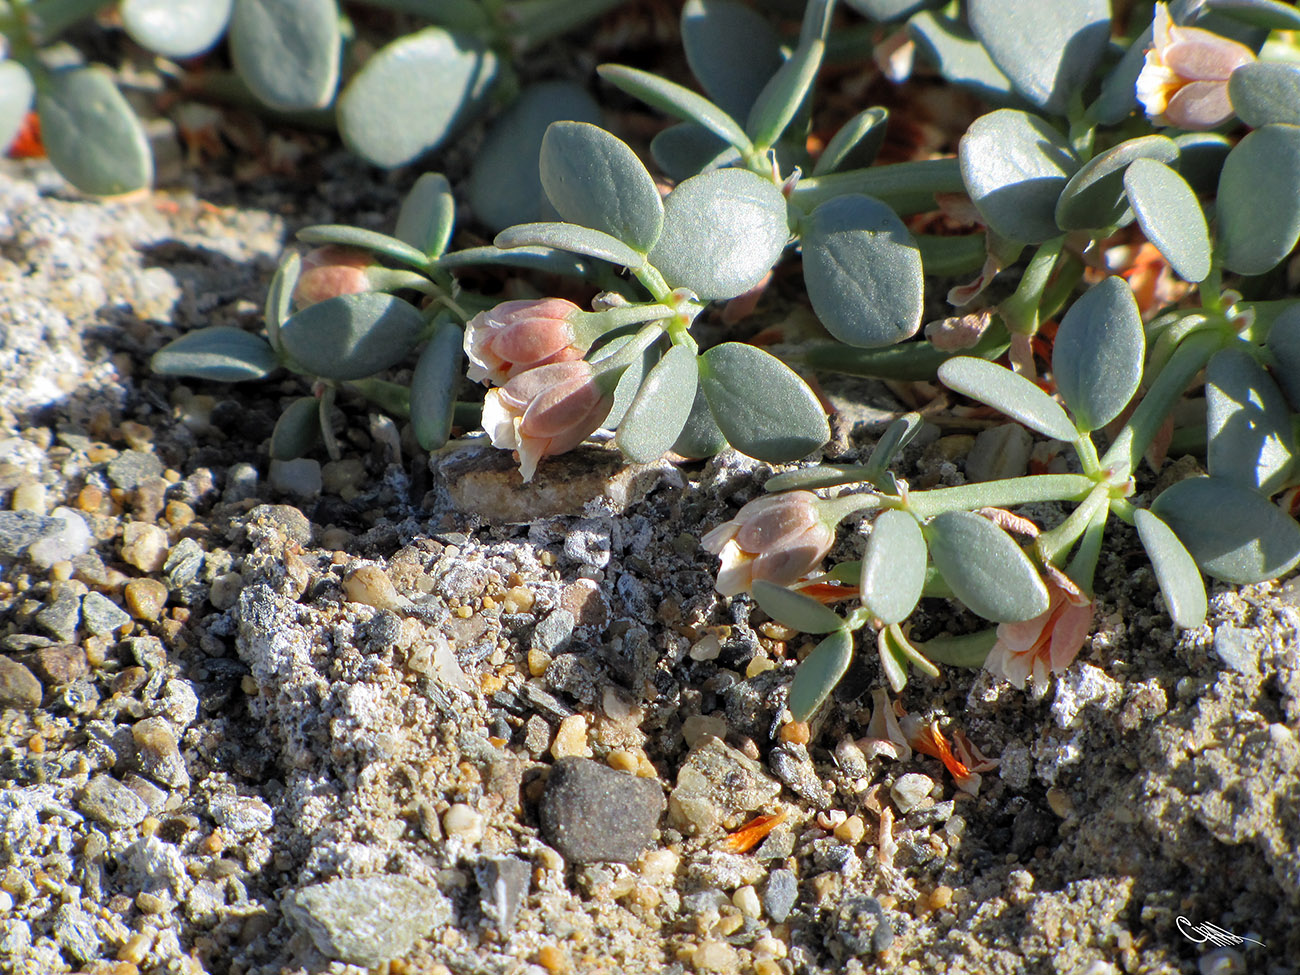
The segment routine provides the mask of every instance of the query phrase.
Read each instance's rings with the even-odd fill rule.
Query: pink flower
[[[521,474],[525,482],[531,480],[542,457],[560,454],[576,447],[600,426],[613,406],[612,392],[605,392],[597,381],[591,364],[580,359],[542,365],[519,374],[499,388],[488,390],[484,400],[482,423],[494,446],[518,452]]]
[[[997,639],[984,664],[989,671],[1006,679],[1018,688],[1023,688],[1027,678],[1045,683],[1049,673],[1062,672],[1070,665],[1083,646],[1093,622],[1093,602],[1058,573],[1049,572],[1046,581],[1050,596],[1049,608],[1042,614],[1024,622],[1000,624],[997,628]]]
[[[466,373],[470,380],[500,386],[524,372],[539,366],[581,359],[586,351],[577,342],[572,319],[582,311],[574,304],[558,297],[536,300],[518,300],[504,302],[473,317],[465,329],[464,348],[470,363]]]
[[[836,530],[821,517],[816,496],[807,491],[791,491],[761,497],[746,504],[734,518],[707,533],[702,540],[704,547],[720,557],[722,563],[715,584],[717,591],[728,596],[749,591],[754,580],[762,579],[781,585],[789,585],[816,570],[832,546]]]
[[[1156,3],[1153,27],[1153,46],[1147,50],[1145,62],[1136,84],[1137,96],[1149,118],[1158,124],[1193,130],[1210,129],[1228,120],[1233,114],[1226,83],[1235,69],[1255,60],[1253,52],[1244,45],[1204,29],[1174,25],[1165,3]]]
[[[329,245],[311,250],[302,259],[301,271],[294,293],[294,301],[300,308],[340,295],[359,293],[373,289],[367,272],[376,265],[372,253],[361,249],[339,245]]]

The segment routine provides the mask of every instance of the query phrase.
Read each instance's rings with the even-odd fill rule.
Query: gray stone
[[[236,502],[256,497],[258,493],[259,474],[256,468],[251,464],[245,463],[239,463],[232,466],[227,473],[223,495],[223,500],[227,502]]]
[[[90,592],[83,598],[81,608],[83,624],[92,635],[110,637],[121,627],[131,622],[131,616],[100,592]]]
[[[43,516],[29,511],[0,511],[0,559],[16,559],[25,553],[29,546],[40,539],[58,532],[63,526],[63,522],[56,518]]]
[[[182,679],[173,679],[167,681],[157,699],[151,707],[152,711],[168,720],[180,730],[194,723],[198,716],[199,702],[197,694],[189,682]]]
[[[656,780],[633,776],[586,758],[565,757],[555,763],[547,780],[540,807],[541,828],[548,841],[569,861],[575,863],[608,862],[633,862],[651,843],[665,804],[662,790]]]
[[[1033,444],[1032,438],[1028,431],[1019,424],[1010,423],[980,431],[966,459],[966,473],[969,481],[980,482],[1022,476],[1026,473]]]
[[[785,742],[773,748],[769,754],[769,764],[776,776],[798,795],[823,809],[829,808],[833,802],[833,797],[825,788],[808,753],[806,746]]]
[[[239,835],[270,830],[274,823],[273,811],[266,802],[256,796],[224,795],[215,797],[210,801],[209,808],[214,819],[221,825]]]
[[[198,542],[191,538],[186,537],[179,540],[169,553],[163,568],[164,576],[169,588],[174,591],[183,589],[197,582],[203,567],[204,553]]]
[[[109,480],[114,486],[128,491],[133,490],[146,480],[160,476],[163,472],[164,466],[161,460],[152,453],[136,450],[128,450],[121,453],[108,464],[106,472]]]
[[[296,927],[308,935],[319,951],[327,957],[366,967],[375,967],[407,953],[416,942],[435,928],[451,923],[451,905],[441,892],[409,878],[392,875],[381,876],[340,879],[303,888],[288,897],[283,905],[285,914]]]
[[[1253,677],[1259,677],[1260,648],[1255,638],[1255,630],[1236,627],[1225,623],[1216,627],[1213,637],[1213,649],[1226,666],[1243,675]]]
[[[36,569],[47,570],[57,562],[70,561],[84,554],[93,547],[94,539],[89,526],[81,514],[70,508],[61,506],[54,509],[50,516],[60,522],[60,526],[29,545],[26,552],[27,559]]]
[[[166,649],[162,642],[157,637],[149,636],[129,637],[122,642],[122,646],[132,660],[137,664],[151,671],[159,669],[166,666],[167,660]]]
[[[137,750],[137,760],[144,775],[173,788],[188,789],[190,781],[184,758],[179,750],[175,734],[169,722],[162,717],[152,717],[137,722],[132,728],[133,739]]]
[[[43,690],[41,683],[25,666],[5,656],[0,656],[0,709],[12,707],[26,709],[38,708],[42,700]]]
[[[763,904],[764,912],[770,920],[776,923],[785,922],[792,910],[798,895],[798,882],[794,872],[780,867],[769,874],[763,894]]]
[[[108,775],[100,774],[90,779],[80,797],[78,807],[88,817],[111,828],[123,828],[133,826],[141,822],[148,813],[148,804],[132,789]]]
[[[675,787],[669,797],[670,818],[677,826],[693,828],[696,833],[706,833],[718,830],[724,818],[756,810],[772,801],[779,794],[781,787],[757,762],[713,736],[705,736],[694,747],[679,771]]]
[[[892,785],[890,790],[892,799],[899,813],[905,815],[918,807],[930,793],[934,787],[934,781],[926,775],[919,773],[908,773],[899,777]]]
[[[81,618],[81,594],[75,590],[66,586],[61,586],[58,590],[58,594],[39,611],[35,614],[35,622],[39,628],[62,643],[75,643],[77,631]]]
[[[291,505],[277,504],[260,504],[250,510],[248,518],[250,524],[272,524],[279,528],[289,539],[305,546],[310,544],[312,536],[310,521],[299,509]]]
[[[293,460],[272,460],[270,466],[269,482],[271,487],[278,492],[304,498],[316,497],[321,493],[323,482],[321,466],[318,461],[308,458],[300,458]]]
[[[833,919],[835,940],[844,952],[852,956],[859,956],[886,951],[892,944],[895,936],[879,902],[875,898],[858,896],[850,898],[840,905]]]
[[[558,652],[569,644],[576,624],[576,619],[572,613],[564,609],[555,609],[537,623],[533,631],[530,645],[532,649],[551,654]]]
[[[64,952],[76,962],[84,964],[100,957],[101,939],[96,929],[94,917],[74,904],[64,904],[56,911],[53,926],[53,936]]]
[[[531,869],[528,863],[515,857],[500,857],[485,860],[476,866],[475,875],[480,891],[480,906],[484,916],[494,923],[502,934],[508,933],[513,927],[519,909],[528,893],[531,877]]]

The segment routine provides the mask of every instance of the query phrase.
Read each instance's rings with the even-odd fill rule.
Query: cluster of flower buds
[[[1228,91],[1228,79],[1236,69],[1257,59],[1247,46],[1204,29],[1174,24],[1165,3],[1156,3],[1151,48],[1146,52],[1145,63],[1137,80],[1137,95],[1149,118],[1158,124],[1192,130],[1211,129],[1227,121],[1234,113]]]
[[[790,491],[761,497],[746,504],[735,518],[711,530],[701,540],[705,548],[720,557],[721,563],[716,582],[717,591],[728,596],[749,591],[756,580],[763,580],[787,587],[816,571],[835,541],[835,522],[822,517],[817,497],[808,491]]]

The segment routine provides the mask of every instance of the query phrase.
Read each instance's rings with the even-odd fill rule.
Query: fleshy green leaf
[[[846,0],[847,5],[869,19],[881,23],[899,20],[924,8],[943,6],[943,0]]]
[[[1269,124],[1250,133],[1228,154],[1220,177],[1217,199],[1219,249],[1223,265],[1228,270],[1247,275],[1261,274],[1273,268],[1292,251],[1300,237],[1300,195],[1294,191],[1300,183],[1300,126]]]
[[[733,0],[688,0],[681,14],[681,38],[687,62],[709,98],[733,119],[745,118],[768,81],[782,65],[781,39],[767,19],[751,8]]]
[[[35,86],[28,71],[21,64],[11,60],[0,60],[0,155],[4,152],[17,136],[34,101],[35,95]]]
[[[1069,181],[1058,199],[1055,210],[1055,221],[1062,230],[1097,229],[1126,224],[1132,219],[1125,193],[1125,173],[1130,164],[1139,159],[1153,159],[1170,164],[1176,163],[1179,157],[1178,147],[1172,139],[1162,135],[1149,135],[1128,140],[1094,157],[1082,165]]]
[[[682,122],[664,129],[651,140],[650,152],[659,168],[670,178],[680,181],[703,172],[734,164],[741,158],[736,149],[712,132],[692,122]]]
[[[1210,9],[1245,24],[1268,30],[1300,30],[1300,12],[1293,4],[1274,0],[1209,0],[1206,5]]]
[[[294,400],[284,411],[276,422],[270,441],[270,456],[276,460],[294,460],[307,454],[321,439],[321,430],[319,404],[315,396],[306,396]]]
[[[210,326],[186,334],[170,342],[153,355],[150,366],[153,371],[162,374],[181,375],[224,382],[234,382],[264,378],[278,367],[279,362],[269,343],[259,336],[230,326]]]
[[[399,211],[394,234],[396,238],[420,251],[426,258],[436,258],[443,254],[451,238],[455,220],[455,202],[449,182],[441,173],[430,172],[421,175],[405,198]]]
[[[1196,194],[1212,195],[1216,190],[1224,162],[1235,143],[1221,134],[1212,132],[1190,132],[1177,135],[1174,140],[1180,151],[1178,171]]]
[[[1300,562],[1300,524],[1258,492],[1218,477],[1193,477],[1178,482],[1158,496],[1149,509],[1170,527],[1206,574],[1228,583],[1242,585],[1277,578]]]
[[[1204,213],[1193,190],[1181,176],[1167,165],[1152,159],[1139,159],[1130,166],[1124,176],[1125,190],[1145,236],[1157,247],[1180,277],[1191,282],[1200,282],[1208,275],[1211,265],[1211,245]]]
[[[1192,557],[1173,532],[1159,517],[1144,509],[1136,509],[1134,520],[1141,542],[1150,560],[1171,618],[1176,626],[1183,628],[1196,628],[1204,623],[1208,609],[1206,592],[1200,571]]]
[[[702,386],[698,384],[698,367],[697,370],[697,386],[690,413],[681,433],[671,449],[680,456],[688,458],[703,458],[713,456],[728,446],[726,439],[714,419]]]
[[[1268,334],[1267,347],[1277,361],[1273,376],[1289,400],[1293,409],[1300,413],[1300,304],[1291,306],[1276,318]]]
[[[925,422],[918,413],[910,412],[895,419],[883,433],[869,456],[868,462],[863,469],[869,474],[876,475],[883,473],[893,461],[897,455],[920,431]]]
[[[946,361],[939,367],[938,376],[943,383],[956,391],[989,405],[1041,433],[1059,440],[1072,441],[1078,436],[1075,428],[1061,407],[1051,397],[1029,380],[997,364],[969,356],[959,356]]]
[[[853,636],[847,631],[842,629],[828,635],[800,664],[788,693],[787,704],[795,721],[808,721],[831,692],[843,676],[851,662],[853,649]]]
[[[573,224],[556,222],[524,224],[509,228],[496,236],[494,243],[497,247],[506,249],[524,245],[539,245],[594,257],[627,267],[640,268],[645,262],[645,257],[615,238],[599,231]]]
[[[525,268],[573,277],[590,278],[595,276],[598,265],[578,257],[569,252],[548,247],[520,245],[504,249],[491,244],[442,254],[433,264],[437,267],[443,269],[477,266],[496,266]]]
[[[410,403],[410,418],[417,441],[423,449],[430,451],[440,448],[447,442],[452,426],[456,394],[463,376],[463,330],[453,322],[444,320],[439,325],[418,358],[411,380]]]
[[[1140,314],[1131,290],[1123,279],[1117,276],[1109,276],[1080,296],[1062,319],[1053,348],[1052,363],[1053,377],[1062,398],[1074,417],[1079,430],[1095,430],[1107,424],[1121,412],[1136,392],[1141,378],[1145,348],[1145,335]]]
[[[315,225],[300,229],[296,235],[299,240],[314,245],[336,244],[366,249],[393,260],[423,269],[428,263],[427,257],[421,250],[402,240],[374,231],[348,225]]]
[[[922,643],[917,644],[917,648],[924,656],[938,664],[976,668],[982,667],[997,638],[996,628],[972,633],[955,636],[943,635]]]
[[[758,284],[780,257],[789,237],[785,198],[778,187],[746,170],[726,169],[702,174],[681,182],[665,200],[663,230],[649,258],[672,288],[687,288],[705,300],[733,298]]]
[[[1242,121],[1254,128],[1273,123],[1300,124],[1300,65],[1283,62],[1262,61],[1243,65],[1231,74],[1228,84],[1229,98],[1234,111]]]
[[[648,253],[658,238],[663,224],[664,207],[653,179],[632,150],[622,141],[598,126],[580,122],[555,122],[548,128],[542,142],[540,158],[541,181],[551,203],[565,221],[608,234],[640,253]]]
[[[923,10],[908,21],[908,34],[916,43],[923,56],[935,65],[946,80],[970,91],[991,104],[1001,106],[1026,104],[1009,79],[994,63],[987,50],[971,33],[965,22]]]
[[[754,599],[763,610],[775,620],[801,632],[813,634],[829,633],[844,627],[844,620],[837,614],[811,597],[765,580],[755,580],[751,590]]]
[[[876,618],[887,624],[900,622],[911,614],[921,596],[926,573],[927,553],[926,542],[919,525],[913,515],[897,510],[886,510],[875,518],[862,562],[860,584],[862,605]]]
[[[398,167],[438,147],[459,125],[477,113],[498,72],[497,56],[477,39],[431,27],[393,41],[372,56],[339,97],[337,111],[340,134],[347,147],[369,163],[386,168]]]
[[[825,51],[825,42],[819,38],[811,38],[798,45],[793,53],[766,85],[753,105],[746,122],[746,131],[754,145],[761,148],[772,146],[781,136],[794,118],[814,82]]]
[[[264,312],[265,325],[268,339],[272,348],[278,351],[280,347],[279,334],[281,327],[290,314],[293,295],[301,270],[301,261],[296,252],[290,252],[281,263],[273,276],[269,286]]]
[[[888,109],[881,107],[872,107],[861,112],[844,123],[828,143],[815,164],[812,175],[819,176],[838,171],[866,168],[872,164],[884,143],[889,115]]]
[[[987,49],[993,61],[1034,105],[1054,114],[1065,115],[1072,95],[1086,84],[1106,53],[1110,32],[1110,6],[1108,0],[968,0],[967,14],[972,30]]]
[[[615,430],[621,424],[638,392],[645,377],[662,355],[662,342],[651,345],[623,371],[616,386],[612,407],[602,426],[606,429]],[[604,335],[594,344],[589,356],[593,360],[611,355],[634,338],[640,326],[633,326]]]
[[[153,175],[152,155],[140,122],[106,70],[100,67],[62,69],[52,72],[37,90],[36,105],[41,127],[41,135],[48,157],[60,174],[81,191],[92,195],[109,196],[132,192],[149,186]]]
[[[784,472],[771,476],[763,485],[765,492],[775,493],[793,490],[815,490],[823,488],[863,482],[869,474],[869,469],[864,465],[841,465],[820,464]]]
[[[569,81],[546,81],[526,87],[518,99],[492,126],[473,159],[467,190],[468,202],[479,220],[496,232],[516,223],[552,219],[556,215],[544,193],[539,167],[539,155],[548,126],[559,121],[598,123],[601,118],[599,106],[584,87]]]
[[[671,348],[649,372],[618,427],[616,444],[625,456],[633,462],[646,463],[656,460],[673,446],[685,426],[693,405],[698,384],[698,367],[695,353],[682,344]]]
[[[775,463],[796,460],[819,448],[830,438],[829,422],[816,396],[803,380],[779,359],[751,345],[729,342],[713,347],[700,357],[700,381],[718,427],[731,445],[749,456]]]
[[[1064,137],[1043,119],[1015,109],[1001,109],[976,119],[959,142],[959,157],[962,176],[972,200],[990,228],[1006,240],[1022,243],[1040,243],[1060,234],[1054,212],[1060,194],[1080,163]]]
[[[187,59],[203,53],[216,44],[225,30],[231,14],[233,0],[123,0],[119,8],[122,24],[128,35],[141,46],[171,59]]]
[[[1049,595],[1035,567],[1016,543],[1005,531],[981,515],[955,510],[936,516],[923,529],[934,564],[957,598],[979,616],[998,622],[1017,622],[1029,620],[1045,612],[1049,606]]]
[[[1097,100],[1088,108],[1087,117],[1104,125],[1116,125],[1130,115],[1137,106],[1136,81],[1145,63],[1145,53],[1152,45],[1152,28],[1149,24],[1130,44],[1116,65],[1112,67],[1102,80],[1101,92]]]
[[[404,358],[419,338],[425,324],[423,316],[410,304],[389,294],[367,292],[339,296],[307,306],[290,317],[281,328],[281,343],[287,354],[308,373],[330,379],[345,380],[361,379],[389,368]]]
[[[1212,476],[1272,495],[1288,483],[1295,465],[1292,415],[1286,400],[1269,374],[1239,343],[1217,352],[1207,366],[1206,390],[1208,471]]]
[[[338,84],[341,45],[340,14],[335,0],[235,0],[228,36],[231,57],[240,76],[259,100],[274,108],[287,111],[321,108],[330,104]]]
[[[895,344],[913,335],[920,326],[924,299],[924,278],[921,256],[914,239],[892,209],[874,198],[856,194],[839,196],[819,205],[802,225],[803,275],[813,310],[829,332],[840,341],[858,347],[876,347]]]
[[[709,100],[682,86],[641,70],[620,65],[606,64],[597,69],[600,76],[625,92],[653,107],[682,120],[693,121],[702,126],[743,152],[752,150],[752,144],[742,128],[733,118]]]

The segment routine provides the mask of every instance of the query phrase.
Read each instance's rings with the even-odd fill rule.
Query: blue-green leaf
[[[1174,533],[1159,517],[1144,509],[1136,509],[1134,520],[1141,542],[1149,557],[1167,607],[1175,625],[1184,628],[1196,628],[1204,623],[1208,607],[1204,583],[1195,562]]]
[[[479,111],[498,71],[497,56],[478,39],[431,27],[395,40],[373,55],[340,95],[337,108],[340,136],[351,151],[372,164],[387,168],[398,167],[438,147],[457,127]]]
[[[926,657],[938,664],[976,668],[982,667],[997,638],[996,628],[955,636],[942,635],[915,646]]]
[[[671,448],[674,453],[687,458],[703,458],[713,456],[728,446],[726,439],[717,425],[702,386],[698,382],[698,367],[697,369],[697,386],[691,409],[686,422],[678,438]]]
[[[627,267],[637,268],[644,265],[645,257],[610,235],[574,224],[556,222],[524,224],[508,228],[497,235],[493,243],[498,247],[505,249],[522,246],[535,245],[563,250],[598,258]]]
[[[972,200],[990,228],[1006,240],[1022,243],[1041,243],[1060,234],[1054,214],[1058,198],[1080,163],[1064,137],[1043,119],[1018,110],[1001,109],[977,118],[959,142],[959,158],[962,176]]]
[[[400,362],[418,340],[425,325],[424,317],[410,304],[389,294],[367,292],[337,296],[308,306],[289,317],[280,330],[281,343],[287,354],[308,373],[330,379],[345,380],[360,379],[382,371]]]
[[[81,191],[92,195],[109,196],[128,193],[147,187],[153,178],[152,154],[140,122],[106,70],[96,67],[62,69],[51,72],[37,90],[36,105],[41,127],[41,137],[49,159],[61,175]]]
[[[650,370],[618,426],[616,444],[625,456],[633,462],[646,463],[656,460],[672,447],[684,428],[691,411],[698,385],[698,368],[696,354],[686,345],[673,346]]]
[[[487,245],[445,253],[431,263],[437,268],[446,269],[486,265],[524,268],[573,277],[592,278],[597,274],[597,267],[603,266],[576,256],[568,251],[542,246],[519,245],[508,248]]]
[[[1267,346],[1275,358],[1276,366],[1273,376],[1287,397],[1293,409],[1300,413],[1300,304],[1294,304],[1278,315],[1268,333]]]
[[[237,71],[256,97],[269,106],[285,111],[304,110],[325,107],[333,99],[338,82],[341,46],[340,15],[335,0],[235,0],[228,38],[231,56]]]
[[[1089,81],[1106,52],[1110,34],[1110,0],[968,0],[967,16],[974,33],[988,50],[991,58],[1033,104],[1053,114],[1065,115],[1071,97]]]
[[[1178,147],[1172,139],[1162,135],[1149,135],[1131,139],[1095,156],[1080,167],[1067,184],[1057,202],[1055,212],[1056,223],[1062,230],[1097,229],[1126,224],[1132,219],[1125,193],[1125,174],[1130,164],[1139,159],[1151,159],[1170,164],[1176,163],[1179,157]]]
[[[280,349],[279,332],[281,327],[290,314],[293,296],[301,270],[301,261],[296,252],[290,252],[279,265],[270,283],[264,309],[264,317],[267,336],[271,346],[276,351]]]
[[[1131,290],[1122,278],[1112,275],[1088,290],[1077,300],[1062,319],[1054,345],[1052,359],[1053,377],[1063,400],[1073,415],[1078,429],[1093,430],[1100,428],[1120,414],[1136,392],[1142,375],[1145,347],[1145,335],[1141,317]]]
[[[987,404],[1047,436],[1066,441],[1073,441],[1079,434],[1059,404],[1031,381],[997,364],[976,357],[960,356],[945,361],[938,369],[939,379],[950,388]]]
[[[123,0],[119,8],[122,24],[128,35],[140,45],[167,58],[182,60],[197,56],[215,45],[225,30],[231,14],[233,0]]]
[[[801,378],[777,358],[751,345],[729,342],[713,347],[700,357],[700,381],[718,427],[731,445],[744,454],[774,463],[797,460],[822,446],[830,437],[829,423],[817,397]]]
[[[852,658],[853,638],[848,631],[840,629],[827,636],[800,664],[788,693],[787,704],[795,721],[808,721],[844,675]]]
[[[755,146],[761,148],[770,147],[779,139],[794,118],[814,82],[825,51],[825,43],[821,38],[814,37],[800,43],[789,58],[766,85],[751,109],[746,122],[746,132]]]
[[[210,326],[186,334],[170,342],[153,355],[150,365],[155,373],[180,375],[225,382],[233,382],[264,378],[278,367],[279,362],[269,343],[261,337],[230,326]]]
[[[1295,467],[1293,421],[1288,403],[1269,374],[1240,344],[1236,343],[1216,353],[1207,366],[1206,389],[1208,471],[1212,476],[1272,495],[1286,486]]]
[[[597,69],[602,78],[634,97],[674,117],[699,124],[743,152],[751,150],[752,144],[742,128],[731,116],[709,100],[682,86],[641,70],[620,65],[606,64]]]
[[[1229,97],[1234,112],[1244,122],[1254,128],[1273,123],[1300,124],[1300,65],[1275,61],[1261,61],[1243,65],[1231,74],[1228,84]]]
[[[996,622],[1022,622],[1041,614],[1049,608],[1049,594],[1035,567],[1016,543],[1005,531],[982,516],[964,511],[953,511],[936,516],[922,529],[934,564],[957,598],[976,614]]]
[[[1210,132],[1190,132],[1177,135],[1174,139],[1180,154],[1177,170],[1197,195],[1213,195],[1216,190],[1224,162],[1234,145],[1233,141],[1220,133]]]
[[[1218,477],[1194,477],[1177,482],[1155,499],[1149,510],[1168,524],[1204,572],[1227,583],[1242,585],[1276,578],[1300,563],[1300,525],[1257,491]]]
[[[723,299],[737,296],[757,285],[778,260],[789,238],[786,202],[779,188],[771,182],[743,169],[724,169],[698,175],[679,184],[665,200],[663,230],[649,258],[671,287],[689,289],[704,300]]]
[[[763,610],[775,620],[801,632],[815,634],[828,633],[844,627],[844,620],[835,612],[809,596],[766,580],[754,580],[751,591],[754,599]]]
[[[1194,192],[1181,175],[1162,163],[1152,159],[1139,159],[1130,166],[1124,177],[1125,191],[1146,237],[1157,247],[1180,277],[1190,282],[1200,282],[1209,274],[1211,263],[1211,245],[1204,213]]]
[[[1300,126],[1269,124],[1250,133],[1228,154],[1220,177],[1216,207],[1219,225],[1219,247],[1223,266],[1228,270],[1247,275],[1261,274],[1273,268],[1292,251],[1300,237],[1300,195],[1294,191],[1300,183]]]
[[[546,130],[553,122],[566,121],[598,123],[601,119],[599,106],[585,88],[570,81],[546,81],[527,86],[512,106],[494,123],[473,159],[466,195],[476,218],[496,232],[516,223],[553,219],[556,215],[544,192],[539,167],[539,156]]]
[[[687,61],[693,73],[710,99],[733,119],[745,118],[768,81],[782,65],[781,39],[767,19],[750,7],[732,0],[688,0],[681,14],[681,38]]]
[[[319,405],[316,396],[306,396],[294,400],[284,411],[276,422],[270,441],[270,456],[275,460],[294,460],[306,454],[321,440],[321,429]]]
[[[899,452],[911,442],[925,424],[919,413],[909,412],[892,421],[875,445],[863,470],[869,475],[880,475],[888,468]]]
[[[924,299],[924,279],[921,256],[914,240],[893,209],[870,197],[855,194],[836,197],[818,206],[802,225],[803,272],[809,299],[818,318],[834,337],[847,344],[860,347],[876,347],[895,344],[913,335],[920,326]]]
[[[1211,10],[1248,25],[1267,30],[1300,30],[1300,12],[1293,4],[1276,0],[1209,0],[1205,6]]]
[[[411,379],[410,402],[410,418],[417,441],[423,449],[430,451],[440,448],[447,442],[452,426],[456,394],[463,376],[463,330],[452,321],[445,320],[440,322],[418,359]]]
[[[394,233],[395,237],[419,251],[426,257],[432,259],[442,255],[449,243],[455,223],[455,202],[449,182],[441,173],[430,172],[421,175],[401,205]]]
[[[911,514],[897,510],[886,510],[875,518],[861,565],[860,585],[862,605],[881,622],[888,624],[900,622],[911,614],[921,596],[926,574],[927,552],[926,542],[919,524]]]
[[[738,151],[714,133],[693,122],[682,122],[662,130],[652,139],[650,147],[651,155],[658,166],[669,178],[680,181],[703,172],[735,164],[741,159]]]
[[[943,0],[846,0],[847,5],[869,19],[881,23],[899,20],[924,8],[943,6]]]
[[[334,224],[336,225],[315,225],[303,228],[296,233],[297,238],[305,243],[317,245],[337,244],[365,249],[399,262],[423,269],[429,261],[423,251],[401,239],[355,226]]]
[[[564,220],[608,234],[640,253],[649,253],[659,236],[664,218],[664,207],[653,179],[632,150],[622,141],[598,126],[580,122],[555,122],[547,129],[541,145],[540,168],[542,184],[551,203]]]
[[[908,22],[907,29],[922,55],[936,66],[944,79],[974,93],[984,100],[996,106],[1018,106],[1026,104],[1009,79],[994,63],[985,47],[977,40],[963,21],[943,16],[927,10],[916,14]]]
[[[834,172],[868,167],[873,163],[884,142],[889,116],[888,109],[881,107],[871,107],[854,116],[842,125],[828,143],[817,160],[812,173],[814,177]]]
[[[1145,63],[1145,53],[1152,45],[1153,28],[1149,25],[1132,41],[1118,62],[1103,78],[1100,95],[1087,111],[1087,117],[1104,125],[1116,125],[1130,115],[1137,106],[1136,81]]]

